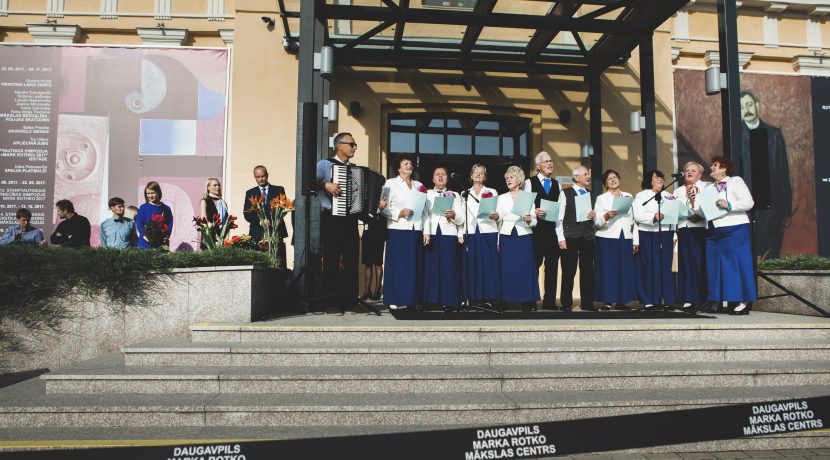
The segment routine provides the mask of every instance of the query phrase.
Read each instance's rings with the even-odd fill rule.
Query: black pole
[[[717,0],[719,39],[720,72],[726,74],[726,88],[721,88],[723,142],[724,148],[724,156],[732,159],[737,165],[737,175],[741,176],[751,190],[751,175],[748,152],[743,152],[741,135],[740,98],[740,77],[738,57],[738,43],[736,11],[736,4],[734,0]]]
[[[603,171],[602,120],[601,89],[600,75],[596,74],[587,78],[589,90],[589,104],[590,136],[592,148],[594,153],[590,160],[591,164],[592,176],[597,178]],[[598,196],[603,193],[601,181],[592,181],[592,192],[594,196]]]
[[[643,162],[642,166],[643,178],[646,172],[657,168],[656,110],[655,101],[654,72],[654,63],[652,34],[650,33],[641,37],[639,48],[641,99],[641,110],[644,117],[646,126],[642,133]]]

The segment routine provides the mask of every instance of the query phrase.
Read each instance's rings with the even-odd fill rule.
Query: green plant
[[[169,276],[171,269],[210,266],[244,265],[269,266],[269,256],[263,252],[223,248],[213,251],[164,253],[148,250],[78,249],[15,245],[0,246],[0,310],[0,351],[21,350],[21,342],[13,331],[20,326],[30,330],[59,329],[62,323],[73,316],[71,304],[78,301],[105,298],[113,309],[138,308],[156,303],[160,277]]]
[[[830,270],[830,258],[816,255],[795,255],[774,259],[769,259],[759,262],[758,269],[763,271],[778,270]]]

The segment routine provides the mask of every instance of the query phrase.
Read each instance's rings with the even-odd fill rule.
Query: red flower
[[[492,192],[488,191],[481,193],[481,198],[489,198],[493,197],[493,196]]]
[[[422,185],[420,185],[418,189],[419,192],[423,193],[427,193],[427,189]]]

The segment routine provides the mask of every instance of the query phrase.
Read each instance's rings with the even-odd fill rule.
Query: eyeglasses
[[[357,148],[357,143],[353,142],[340,142],[340,144],[343,144],[351,146],[353,148]]]

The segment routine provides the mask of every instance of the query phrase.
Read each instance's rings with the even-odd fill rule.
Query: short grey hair
[[[543,155],[547,155],[548,157],[552,159],[552,157],[548,152],[544,151],[539,151],[541,152],[537,153],[534,159],[535,164],[539,164],[540,163],[540,159]]]
[[[508,168],[505,173],[505,178],[510,175],[515,176],[520,182],[524,181],[526,177],[524,171],[520,167],[513,165]]]
[[[576,176],[581,174],[583,171],[587,173],[588,169],[584,166],[580,166],[578,167],[573,169],[572,172],[572,177],[576,177]]]
[[[703,166],[699,163],[695,161],[689,161],[683,165],[682,171],[686,171],[685,170],[688,166],[693,165],[697,167],[698,170],[702,175],[705,170]]]

